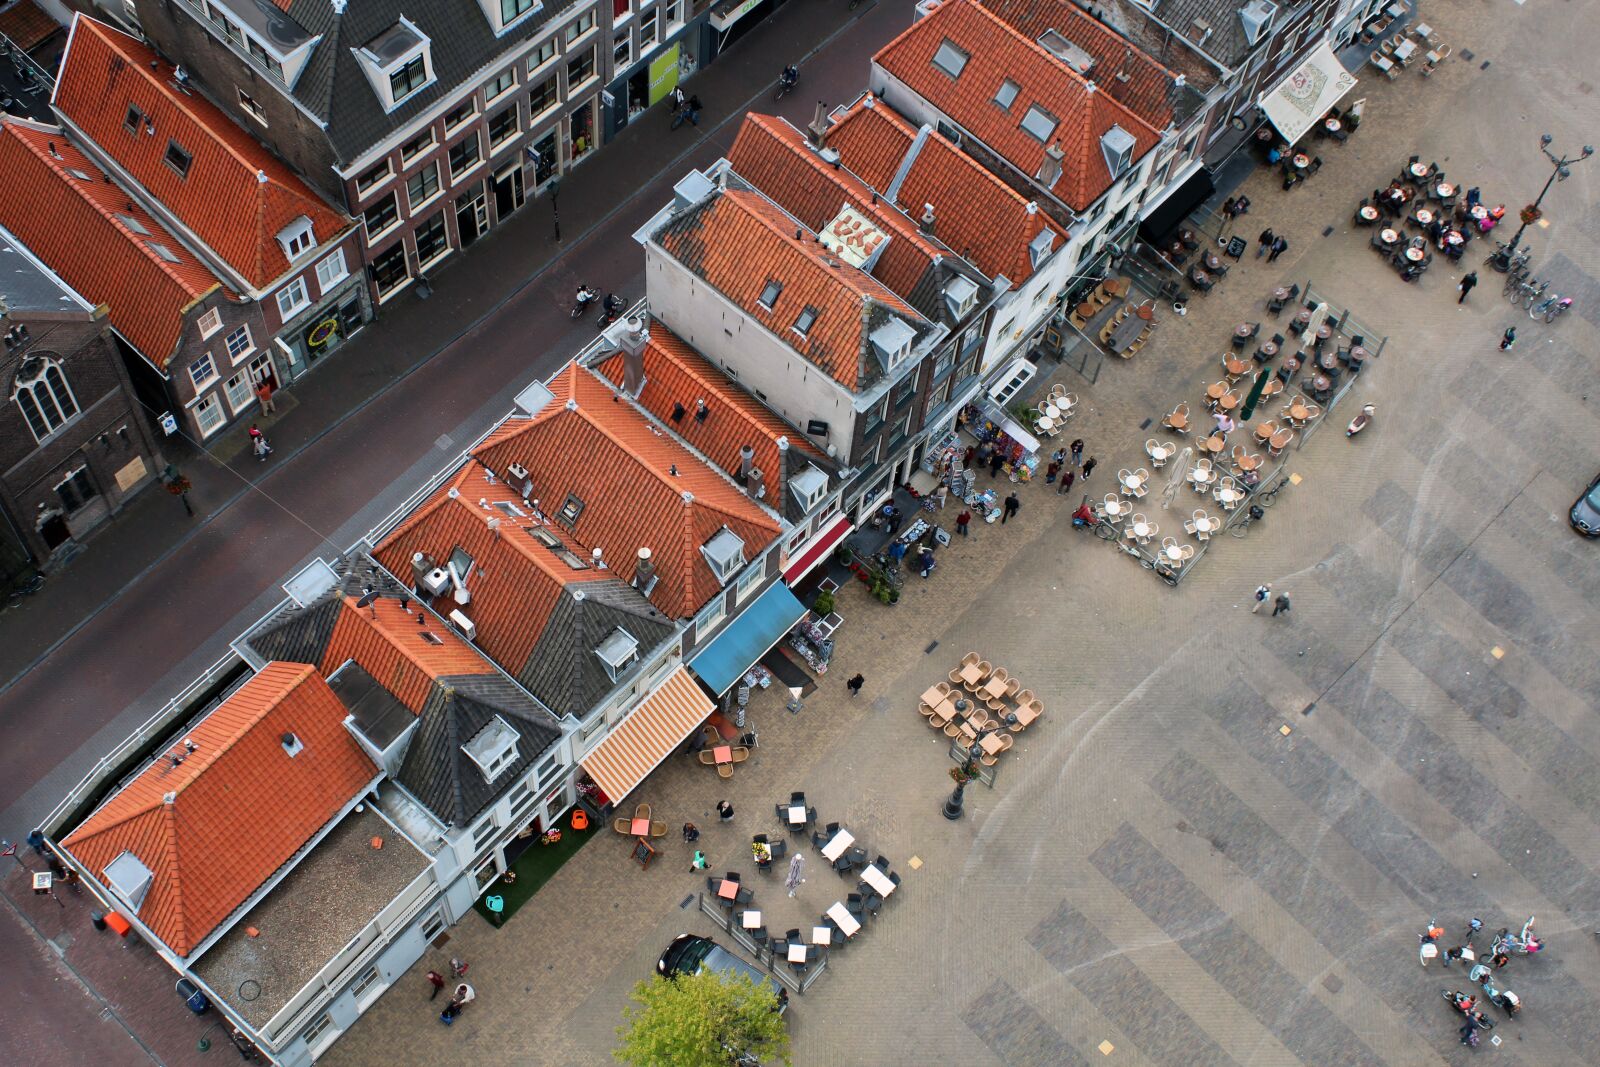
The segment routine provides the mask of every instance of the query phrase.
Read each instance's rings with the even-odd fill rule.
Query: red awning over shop
[[[842,516],[822,534],[815,538],[810,547],[784,572],[784,581],[792,587],[821,561],[832,548],[854,528],[847,517]]]

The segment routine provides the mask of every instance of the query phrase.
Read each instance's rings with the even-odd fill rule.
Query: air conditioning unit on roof
[[[449,573],[444,568],[436,568],[423,576],[421,583],[425,591],[432,596],[440,596],[450,589],[452,584]]]

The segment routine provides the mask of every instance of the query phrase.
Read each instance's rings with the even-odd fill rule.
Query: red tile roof
[[[1127,38],[1068,0],[978,0],[981,6],[1022,35],[1034,41],[1052,29],[1092,57],[1095,62],[1089,73],[1098,87],[1126,105],[1155,130],[1164,130],[1173,120],[1172,93],[1175,74]]]
[[[945,250],[920,232],[915,222],[882,200],[871,186],[845,168],[829,166],[808,144],[804,135],[783,119],[748,112],[728,156],[735,172],[815,232],[822,232],[846,204],[875,221],[891,238],[870,273],[909,302],[915,289]]]
[[[805,358],[852,391],[878,375],[868,340],[875,303],[898,315],[912,328],[926,328],[927,320],[887,286],[862,270],[840,264],[810,233],[797,237],[796,221],[758,193],[729,188],[664,225],[656,233],[655,242]],[[804,338],[791,328],[807,306],[819,314]],[[771,311],[757,301],[770,280],[784,286]]]
[[[1051,192],[1075,210],[1086,210],[1112,183],[1099,138],[1115,124],[1135,138],[1135,161],[1159,143],[1159,133],[1110,93],[1102,91],[1044,48],[971,0],[947,0],[875,54],[876,63],[1031,179],[1039,172],[1047,145],[1020,128],[1021,120],[1035,104],[1051,115],[1057,123],[1049,141],[1063,151],[1062,173]],[[969,56],[958,77],[953,78],[932,64],[935,53],[947,39]],[[1007,79],[1020,87],[1009,109],[1002,109],[993,98]]]
[[[789,460],[791,474],[803,468],[809,457],[820,455],[808,440],[744,390],[660,322],[649,323],[649,340],[642,353],[646,381],[636,402],[737,481],[741,465],[741,447],[748,445],[754,450],[753,464],[762,471],[768,490],[767,500],[777,507],[775,496],[781,492],[778,438],[787,438],[791,452]],[[623,356],[618,352],[593,369],[618,389],[624,382]],[[710,412],[703,421],[694,417],[698,401],[704,399]],[[681,405],[685,414],[675,421],[672,417],[676,405]]]
[[[467,552],[477,565],[467,582],[471,603],[459,609],[475,623],[477,647],[514,676],[520,675],[534,649],[565,585],[614,577],[613,571],[592,568],[574,569],[527,532],[534,518],[509,515],[493,506],[504,502],[526,512],[521,495],[498,478],[490,482],[482,465],[470,460],[442,487],[379,544],[373,554],[392,574],[410,582],[413,554],[424,551],[442,566],[457,546]],[[591,554],[558,524],[547,523],[542,526],[586,564]],[[409,695],[389,686],[406,704],[417,710]],[[445,614],[458,607],[446,598],[438,606]],[[388,686],[388,679],[368,665],[368,672]],[[541,499],[541,507],[548,515],[553,503]],[[546,492],[536,474],[536,495]],[[444,649],[434,649],[427,662],[440,662],[432,657]],[[500,520],[496,529],[488,526],[491,519]]]
[[[700,548],[725,526],[744,542],[746,560],[754,558],[780,534],[779,522],[721,474],[668,436],[603,381],[575,364],[569,364],[549,383],[555,398],[534,417],[509,419],[474,450],[474,456],[502,476],[513,462],[527,468],[543,511],[567,540],[588,548],[603,547],[613,576],[631,581],[639,547],[650,547],[658,580],[649,600],[674,619],[692,615],[722,588]],[[568,525],[557,518],[570,495],[581,501],[581,513]]]
[[[493,666],[455,633],[428,616],[429,626],[418,626],[418,610],[406,611],[395,598],[381,597],[365,608],[357,608],[357,598],[346,596],[319,666],[326,677],[352,659],[407,707],[420,714],[435,681],[444,678],[495,673]],[[423,638],[423,633],[431,634],[440,644]]]
[[[80,14],[75,19],[55,90],[54,103],[67,122],[89,138],[245,280],[258,289],[266,289],[292,267],[276,236],[302,215],[311,221],[316,245],[327,242],[350,225],[296,177],[288,167],[197,92],[174,89],[173,68],[132,37]],[[176,143],[193,158],[183,177],[164,161],[169,143]],[[155,133],[131,132],[123,125],[130,106],[137,108],[155,128]]]
[[[919,215],[926,203],[935,205],[935,228],[941,240],[992,278],[1003,275],[1016,289],[1034,272],[1030,244],[1042,230],[1054,234],[1054,248],[1063,247],[1068,233],[1033,204],[930,128],[898,191],[898,201]],[[839,117],[826,135],[826,144],[840,151],[843,163],[876,187],[889,187],[919,132],[881,101],[866,97]]]
[[[348,711],[312,665],[276,662],[267,665],[184,736],[197,746],[176,768],[167,757],[184,752],[181,741],[125,786],[65,839],[62,845],[89,869],[99,874],[124,852],[131,852],[154,876],[136,915],[175,952],[186,957],[371,782],[379,772],[343,724]],[[290,732],[305,746],[290,758],[280,739]]]
[[[111,325],[158,367],[164,367],[180,339],[185,309],[220,285],[214,274],[69,142],[60,129],[7,117],[0,124],[0,222],[86,299],[108,305]],[[158,244],[176,259],[168,262],[151,245]]]
[[[40,8],[34,0],[21,0],[0,13],[0,32],[10,39],[11,44],[25,53],[29,52],[60,31],[62,26]]]

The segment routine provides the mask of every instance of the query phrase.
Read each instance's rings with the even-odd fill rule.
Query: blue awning
[[[702,682],[720,697],[792,628],[807,610],[782,581],[772,585],[742,612],[716,637],[689,661],[689,665]]]

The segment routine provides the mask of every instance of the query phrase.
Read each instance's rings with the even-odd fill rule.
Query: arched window
[[[19,407],[37,441],[43,441],[79,412],[78,406],[66,382],[60,366],[53,360],[30,356],[23,363],[16,378],[12,399]]]

